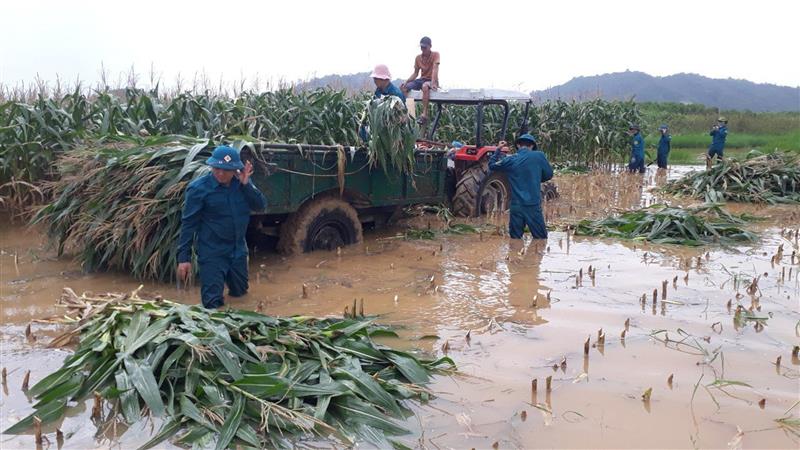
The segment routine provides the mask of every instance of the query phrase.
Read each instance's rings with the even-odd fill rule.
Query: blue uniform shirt
[[[541,204],[541,189],[540,184],[551,179],[553,175],[553,171],[544,153],[540,151],[534,151],[528,148],[523,147],[516,153],[501,159],[502,152],[498,150],[493,153],[489,163],[489,170],[505,172],[511,185],[512,194],[511,199],[511,206],[535,206]]]
[[[386,95],[393,95],[398,97],[404,104],[406,100],[405,96],[400,89],[390,82],[384,91],[378,88],[376,89],[374,94],[374,98],[380,98]]]
[[[657,150],[659,154],[665,154],[670,151],[671,135],[664,133],[666,134],[662,134],[659,141],[658,150]]]
[[[717,130],[713,130],[709,133],[712,137],[712,143],[710,149],[714,151],[720,151],[724,150],[725,143],[727,134],[727,126],[721,126]]]
[[[642,160],[643,162],[645,153],[644,148],[644,140],[641,133],[637,133],[633,135],[632,140],[631,154],[632,158],[636,158],[637,161]]]
[[[178,250],[178,263],[191,261],[191,249],[196,234],[197,238],[197,253],[200,261],[216,258],[244,258],[248,253],[245,237],[251,212],[266,209],[267,200],[250,179],[247,185],[242,185],[237,178],[233,178],[229,186],[222,185],[209,173],[189,183],[187,187]]]

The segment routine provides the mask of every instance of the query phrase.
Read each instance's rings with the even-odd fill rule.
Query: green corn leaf
[[[42,424],[46,424],[52,422],[61,418],[66,410],[67,399],[62,397],[43,405],[28,416],[18,422],[4,431],[2,432],[5,434],[20,434],[26,431],[33,426],[33,421],[34,417],[38,417],[42,422]]]
[[[159,388],[154,376],[151,368],[140,361],[128,357],[124,359],[124,365],[131,383],[155,416],[160,418],[165,412],[165,406],[160,394]]]
[[[232,404],[220,431],[216,447],[216,450],[222,450],[226,449],[231,441],[238,431],[242,420],[242,416],[245,403],[243,395],[236,393]]]
[[[144,444],[137,449],[140,450],[146,450],[154,447],[175,435],[179,431],[182,424],[180,417],[172,417],[165,421],[157,434]]]

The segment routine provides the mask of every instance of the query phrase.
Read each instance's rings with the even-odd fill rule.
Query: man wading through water
[[[198,241],[196,246],[201,284],[201,298],[203,306],[210,309],[222,307],[224,303],[223,289],[226,283],[231,297],[240,297],[248,292],[248,250],[245,238],[251,211],[265,210],[267,203],[266,198],[250,180],[253,170],[252,163],[242,164],[238,151],[228,146],[218,146],[206,162],[211,168],[211,172],[191,182],[186,190],[179,244],[177,273],[178,279],[186,282],[192,270],[192,247],[196,236]]]
[[[538,150],[535,138],[531,135],[526,133],[519,136],[516,141],[517,150],[515,154],[502,158],[504,154],[500,150],[506,143],[501,142],[490,158],[489,165],[490,171],[497,171],[506,173],[511,189],[509,232],[511,239],[521,239],[526,225],[534,239],[547,239],[547,230],[541,207],[541,183],[550,180],[553,175],[553,170],[544,153]]]

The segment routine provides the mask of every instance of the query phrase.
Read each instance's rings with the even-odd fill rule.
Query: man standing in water
[[[227,146],[218,146],[206,162],[211,168],[211,172],[191,182],[187,187],[179,241],[177,275],[179,280],[186,282],[192,270],[192,246],[197,236],[197,253],[201,286],[201,298],[203,306],[210,309],[218,308],[224,305],[223,285],[228,284],[229,296],[240,297],[248,292],[248,250],[245,238],[251,212],[266,209],[266,199],[250,179],[253,172],[252,163],[242,164],[238,150]]]
[[[658,146],[657,153],[657,164],[659,168],[664,169],[668,168],[668,156],[670,151],[671,141],[671,136],[668,131],[668,126],[665,124],[659,128],[661,135]]]
[[[717,156],[719,160],[722,160],[727,134],[727,119],[724,117],[719,117],[717,125],[713,126],[709,134],[712,138],[712,142],[708,150],[708,159],[713,160],[714,156]]]
[[[423,94],[423,111],[418,121],[419,125],[425,125],[428,121],[430,90],[438,90],[439,86],[439,80],[438,75],[440,60],[440,56],[438,52],[431,51],[432,42],[428,36],[422,38],[420,42],[421,54],[415,58],[414,69],[413,73],[400,88],[405,96],[412,90],[421,90]]]
[[[489,165],[490,171],[506,172],[511,188],[511,195],[509,229],[511,239],[521,239],[526,225],[534,239],[547,239],[547,230],[541,207],[541,193],[540,184],[551,179],[553,175],[553,171],[544,153],[538,150],[535,138],[531,135],[526,133],[518,137],[516,141],[517,150],[515,154],[502,158],[504,154],[500,150],[505,143],[501,142],[490,158]]]
[[[638,125],[633,124],[629,128],[628,134],[631,135],[631,157],[628,169],[629,172],[634,172],[645,173],[644,155],[645,157],[644,148],[644,140],[640,133],[640,129]]]

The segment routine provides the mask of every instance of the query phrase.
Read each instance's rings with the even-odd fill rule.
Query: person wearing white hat
[[[405,104],[406,98],[402,91],[391,82],[391,75],[387,66],[383,64],[377,64],[371,74],[371,76],[376,87],[374,94],[374,98],[380,98],[387,95],[392,95],[396,96]]]

